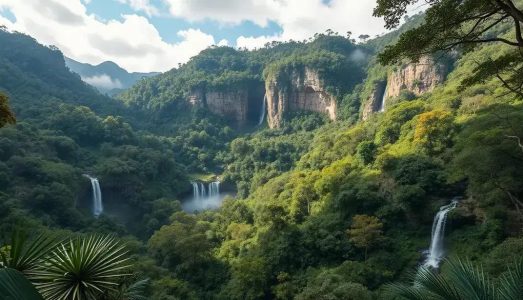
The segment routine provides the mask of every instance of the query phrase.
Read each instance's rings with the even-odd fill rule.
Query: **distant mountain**
[[[65,63],[70,70],[80,75],[83,81],[97,88],[101,92],[111,95],[115,94],[124,89],[128,88],[141,79],[145,77],[149,77],[160,74],[159,72],[143,73],[134,72],[130,73],[113,62],[107,61],[97,65],[93,65],[86,63],[82,63],[69,58],[65,57]]]

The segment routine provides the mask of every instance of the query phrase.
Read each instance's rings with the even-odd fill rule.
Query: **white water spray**
[[[443,237],[444,239],[446,221],[448,213],[456,207],[459,202],[455,199],[449,204],[441,207],[434,219],[432,229],[432,236],[431,243],[428,256],[423,265],[425,267],[438,268],[440,263],[443,258],[444,253],[443,244]]]
[[[258,126],[260,126],[262,125],[265,118],[266,111],[267,109],[266,107],[267,97],[265,93],[263,100],[262,109],[260,113],[260,118],[258,124]]]
[[[198,211],[209,209],[218,208],[220,205],[223,197],[220,193],[220,181],[210,182],[207,187],[203,183],[193,182],[191,183],[193,190],[193,196],[190,200],[183,203],[183,209],[189,212]]]
[[[380,106],[379,111],[379,112],[383,112],[385,111],[385,107],[386,97],[388,90],[388,84],[386,83],[385,89],[382,97]]]
[[[92,195],[93,205],[93,215],[96,217],[103,213],[102,193],[101,192],[100,185],[98,179],[90,176],[90,175],[85,174],[82,176],[86,177],[91,180],[92,189],[93,197]]]

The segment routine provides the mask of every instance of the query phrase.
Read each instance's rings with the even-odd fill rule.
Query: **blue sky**
[[[56,45],[67,56],[79,61],[95,64],[110,60],[130,71],[166,71],[189,59],[211,45],[224,45],[253,49],[258,48],[271,41],[304,40],[319,32],[331,29],[342,34],[350,30],[354,35],[367,34],[373,36],[384,32],[383,21],[372,17],[375,0],[22,0],[0,0],[0,25],[31,35],[44,45]]]

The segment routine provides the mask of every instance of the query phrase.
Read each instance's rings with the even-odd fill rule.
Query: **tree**
[[[365,42],[369,37],[370,39],[370,35],[366,34],[361,34],[363,35],[359,35],[358,38],[363,42]]]
[[[402,34],[398,42],[394,45],[387,46],[379,56],[379,61],[384,64],[396,63],[402,59],[406,58],[416,61],[422,56],[441,51],[449,51],[459,49],[470,50],[478,45],[488,43],[498,43],[506,45],[513,49],[506,54],[494,59],[490,58],[479,64],[474,73],[474,80],[463,82],[469,84],[483,80],[493,76],[498,77],[509,90],[523,96],[523,68],[521,64],[522,54],[520,50],[523,46],[523,37],[521,29],[523,25],[523,11],[516,0],[466,0],[462,1],[448,0],[431,0],[427,2],[430,7],[425,11],[425,20],[423,24]],[[374,15],[385,19],[387,29],[391,29],[398,26],[402,17],[407,14],[407,6],[419,2],[416,0],[399,0],[395,1],[383,0],[378,0]],[[497,32],[507,24],[511,24],[511,30],[507,30],[513,37],[507,37]],[[502,78],[502,74],[511,70],[511,75],[507,78]]]
[[[16,123],[16,120],[14,115],[9,108],[8,101],[8,97],[4,94],[0,92],[0,128],[8,124],[12,124]]]
[[[468,299],[505,300],[522,299],[523,295],[523,261],[520,260],[512,264],[507,271],[503,273],[497,281],[485,274],[481,266],[475,266],[470,262],[457,259],[447,261],[447,265],[443,272],[439,274],[432,270],[422,267],[419,271],[412,275],[413,281],[413,285],[399,284],[392,284],[387,287],[387,292],[390,297],[400,297],[404,299],[418,300],[435,299],[457,300]]]
[[[417,118],[417,122],[414,134],[414,142],[419,144],[426,148],[429,154],[435,154],[442,151],[448,147],[452,137],[453,129],[453,117],[449,112],[441,110],[434,110],[420,114]]]
[[[350,241],[354,243],[358,248],[364,248],[364,257],[366,261],[367,255],[368,249],[374,245],[381,237],[383,233],[382,231],[383,225],[377,217],[365,215],[355,215],[352,220],[352,224],[350,229],[346,231],[350,238]]]

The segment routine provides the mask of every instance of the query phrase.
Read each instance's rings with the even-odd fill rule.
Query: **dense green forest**
[[[81,296],[66,299],[522,299],[523,207],[523,96],[521,92],[521,32],[515,24],[490,19],[498,7],[488,1],[435,1],[426,13],[406,18],[404,25],[397,27],[410,1],[378,1],[375,14],[385,19],[392,32],[360,44],[329,30],[305,41],[275,42],[253,51],[221,47],[210,47],[176,69],[143,80],[113,98],[101,94],[67,69],[61,51],[41,45],[27,35],[0,29],[0,230],[4,242],[0,248],[0,279],[8,278],[26,288],[11,289],[42,295],[46,299],[60,299],[57,295],[76,289]],[[202,105],[192,105],[188,100],[197,91],[263,90],[270,79],[275,81],[282,92],[291,88],[293,76],[315,69],[327,94],[336,100],[337,119],[331,122],[323,113],[300,110],[285,112],[283,124],[276,129],[257,124],[259,115],[248,115],[249,122],[241,126]],[[445,73],[443,81],[429,91],[417,94],[403,85],[396,96],[387,98],[383,111],[375,110],[363,117],[373,94],[395,74],[427,56]],[[438,271],[419,267],[427,255],[435,214],[453,199],[459,199],[446,220],[445,256],[450,258]],[[181,208],[191,196],[191,182],[209,182],[219,179],[230,194],[216,210],[188,211]],[[85,174],[99,178],[106,212],[95,218],[91,211],[92,186]],[[451,11],[461,24],[451,28],[442,16]],[[106,283],[101,290],[92,289],[96,281]],[[385,100],[386,88],[377,98]],[[504,43],[516,35],[516,43]],[[108,263],[107,270],[96,268]]]

